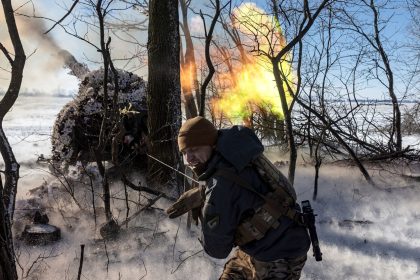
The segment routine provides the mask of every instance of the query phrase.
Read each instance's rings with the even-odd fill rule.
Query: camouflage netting
[[[53,127],[52,146],[53,160],[73,163],[78,160],[93,161],[93,149],[98,145],[98,137],[103,116],[104,102],[103,85],[102,85],[104,70],[100,69],[87,73],[81,80],[78,94],[72,101],[65,105],[58,115]],[[133,110],[146,113],[146,86],[143,79],[132,73],[121,70],[118,70],[119,76],[119,81],[118,106],[120,110],[131,105]],[[105,150],[104,159],[109,161],[110,157],[112,137],[116,135],[118,129],[117,120],[112,124],[108,124],[105,129],[105,135],[107,135],[107,144]],[[108,83],[108,109],[111,110],[114,91],[114,85],[112,81]],[[112,73],[110,72],[108,77],[112,78]]]

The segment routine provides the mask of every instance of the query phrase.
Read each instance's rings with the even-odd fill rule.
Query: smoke
[[[70,69],[72,71],[69,73],[75,76],[80,80],[82,80],[82,77],[89,72],[89,71],[88,67],[84,64],[78,62],[72,54],[66,50],[62,50],[58,52],[59,56],[64,60],[64,65]]]
[[[58,54],[62,50],[54,39],[50,33],[44,34],[47,29],[48,29],[44,20],[40,19],[36,19],[23,17],[17,17],[17,22],[18,28],[21,34],[22,39],[26,41],[30,40],[31,44],[32,42],[36,48],[36,52],[42,52],[41,56],[47,55],[49,59],[44,60],[44,64],[45,70],[53,71],[56,70],[56,71],[63,67],[64,58]]]
[[[15,17],[17,26],[27,59],[24,71],[24,76],[22,86],[23,90],[51,92],[63,87],[62,86],[75,88],[75,81],[65,75],[63,68],[66,56],[63,56],[63,51],[52,34],[44,34],[48,27],[45,20],[38,18],[33,18],[29,16],[24,16],[16,15]],[[10,53],[14,53],[7,28],[2,28],[0,31],[0,40]],[[7,87],[9,80],[9,73],[4,71],[3,73],[0,73],[0,88]],[[22,8],[18,10],[20,14],[29,15],[34,13],[27,8]],[[0,67],[10,70],[10,66],[6,60],[2,59],[0,62]],[[0,24],[6,27],[4,15],[0,13]]]
[[[204,33],[204,27],[203,22],[200,16],[198,15],[194,15],[196,16],[191,17],[189,25],[190,29],[190,31],[193,35],[202,36]]]
[[[28,59],[25,66],[22,90],[31,92],[38,91],[49,93],[65,90],[76,91],[81,77],[88,71],[87,66],[78,62],[62,48],[68,50],[79,60],[79,56],[88,57],[88,66],[97,67],[96,63],[101,61],[100,53],[93,47],[67,34],[58,26],[49,33],[44,34],[54,23],[40,18],[33,18],[33,9],[25,8],[20,8],[18,12],[27,16],[16,15],[16,21],[25,51]],[[111,48],[112,56],[116,67],[126,69],[140,75],[145,75],[145,47],[148,33],[137,30],[121,30],[109,36],[113,37]],[[63,13],[61,7],[53,3],[45,4],[40,1],[33,1],[33,5],[37,15],[53,18],[59,18]],[[6,59],[0,58],[0,90],[5,90],[10,80],[10,73],[1,69],[11,70]],[[11,53],[13,50],[6,27],[0,28],[0,41]],[[99,35],[94,29],[83,30],[85,36],[93,43],[99,43]],[[130,12],[124,16],[134,22],[143,22],[141,18],[136,17]],[[0,26],[4,27],[4,16],[0,15]],[[79,22],[75,28],[81,28],[85,25]],[[63,66],[71,70],[64,69]]]

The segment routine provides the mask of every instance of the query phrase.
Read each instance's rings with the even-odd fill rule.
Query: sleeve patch
[[[207,223],[206,223],[209,229],[214,229],[219,223],[219,215],[213,215],[207,219]]]

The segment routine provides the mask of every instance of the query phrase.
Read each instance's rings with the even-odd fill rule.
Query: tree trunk
[[[97,146],[94,151],[95,157],[99,172],[102,178],[102,182],[104,206],[107,223],[112,221],[110,190],[107,171],[103,163],[103,154],[106,144],[106,142],[110,140],[106,134],[106,128],[108,122],[112,124],[116,113],[116,106],[119,88],[118,79],[115,69],[112,69],[114,74],[114,91],[112,108],[111,112],[108,108],[108,94],[109,74],[109,70],[112,64],[109,47],[111,40],[109,36],[106,41],[105,34],[105,17],[107,10],[102,8],[103,0],[98,0],[96,4],[96,14],[99,22],[100,40],[100,51],[103,59],[104,75],[102,83],[103,83],[103,104],[104,108],[100,131],[98,139],[99,141]]]
[[[392,102],[393,108],[393,116],[392,129],[390,137],[390,142],[396,147],[390,147],[396,149],[396,151],[402,151],[402,144],[401,121],[401,114],[397,97],[395,93],[394,86],[394,78],[389,59],[384,48],[383,48],[380,36],[380,32],[378,20],[379,20],[379,14],[377,9],[373,0],[370,0],[370,7],[374,15],[374,39],[376,43],[377,47],[376,48],[380,55],[383,62],[388,83],[387,89]]]
[[[295,171],[296,167],[297,155],[297,151],[293,133],[293,126],[291,118],[291,111],[288,107],[285,90],[283,86],[283,79],[282,79],[279,67],[279,63],[277,59],[272,60],[273,68],[273,72],[278,90],[280,98],[286,126],[287,139],[289,148],[290,155],[289,160],[289,164],[288,179],[292,186],[294,183]]]
[[[3,202],[3,188],[2,181],[0,175],[0,280],[13,280],[18,279],[14,260],[14,256],[13,241],[10,223],[10,219],[7,211]]]
[[[211,80],[215,72],[215,69],[211,59],[210,52],[210,45],[212,41],[213,32],[218,19],[220,15],[220,0],[215,0],[215,13],[209,28],[208,33],[205,29],[206,40],[205,38],[205,57],[207,65],[209,69],[208,75],[206,77],[201,87],[200,92],[200,99],[199,116],[205,117],[206,94],[207,87]],[[203,21],[205,27],[205,20],[203,15],[200,10],[200,15]]]
[[[294,141],[293,128],[291,117],[291,111],[296,98],[295,94],[289,109],[286,98],[286,93],[283,82],[285,78],[281,78],[284,76],[281,72],[279,66],[281,60],[284,59],[285,55],[292,50],[295,45],[299,43],[299,66],[301,62],[302,39],[309,30],[320,13],[330,0],[323,0],[313,14],[310,13],[307,1],[304,1],[304,17],[301,24],[300,23],[299,31],[293,39],[277,53],[274,57],[270,57],[273,67],[273,72],[280,97],[285,120],[286,130],[290,152],[290,161],[288,177],[289,181],[293,186],[294,180],[297,156],[297,152],[296,145]],[[279,14],[276,8],[274,11],[274,15],[279,23]],[[298,75],[298,84],[296,94],[299,92],[300,82],[300,74]],[[277,7],[277,1],[272,1],[273,7]],[[293,94],[291,90],[289,85],[289,93]]]
[[[18,96],[22,81],[22,76],[26,58],[14,17],[14,11],[10,0],[2,0],[3,11],[9,34],[13,46],[14,60],[6,48],[0,43],[0,49],[8,60],[11,66],[11,79],[7,90],[3,98],[0,102],[0,151],[5,164],[5,182],[4,189],[0,175],[0,279],[14,280],[18,278],[17,275],[14,257],[13,239],[11,229],[11,224],[13,217],[19,174],[19,165],[16,160],[11,147],[3,131],[3,121],[4,117],[14,104]]]
[[[14,11],[10,0],[2,0],[4,14],[8,30],[13,47],[15,56],[13,60],[10,54],[0,42],[1,49],[11,65],[11,79],[7,90],[3,98],[0,102],[0,151],[5,164],[5,181],[3,197],[7,213],[10,217],[10,221],[13,219],[13,215],[19,176],[19,165],[16,160],[11,147],[4,133],[2,124],[4,117],[14,104],[19,94],[22,81],[22,75],[26,59],[26,58],[14,17]]]
[[[148,112],[148,125],[149,131],[150,149],[149,153],[156,158],[175,168],[179,168],[181,164],[177,143],[177,136],[181,123],[180,75],[179,46],[178,9],[178,0],[161,1],[157,0],[150,0],[149,5],[148,55],[148,94],[147,98]],[[150,159],[148,169],[148,178],[152,181],[158,183],[176,183],[176,173],[170,170],[156,160]]]
[[[186,48],[185,53],[185,60],[182,65],[182,69],[187,77],[182,85],[182,90],[185,100],[185,107],[186,115],[187,119],[197,116],[198,112],[194,97],[193,92],[198,90],[197,70],[194,52],[194,47],[189,28],[188,21],[188,8],[186,0],[180,0],[182,16],[183,21],[182,25],[185,38],[185,44]],[[200,104],[198,99],[196,104]]]

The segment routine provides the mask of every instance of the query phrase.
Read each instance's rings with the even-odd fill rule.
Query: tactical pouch
[[[238,227],[235,236],[235,244],[240,246],[252,241],[261,239],[270,228],[277,228],[280,224],[277,218],[269,212],[266,208],[266,203],[262,207],[258,208],[253,216],[249,218],[244,220]]]
[[[215,175],[220,175],[234,182],[240,186],[254,193],[263,199],[265,202],[261,207],[255,210],[255,214],[241,222],[238,227],[235,236],[235,244],[240,246],[248,243],[254,240],[259,240],[267,233],[270,228],[277,228],[279,225],[279,217],[285,216],[299,224],[302,224],[301,213],[295,209],[295,199],[296,195],[293,188],[287,180],[271,163],[267,158],[261,155],[257,160],[256,168],[264,181],[270,185],[272,191],[264,195],[254,190],[251,184],[236,174],[235,170],[227,169],[220,169],[216,171]]]

